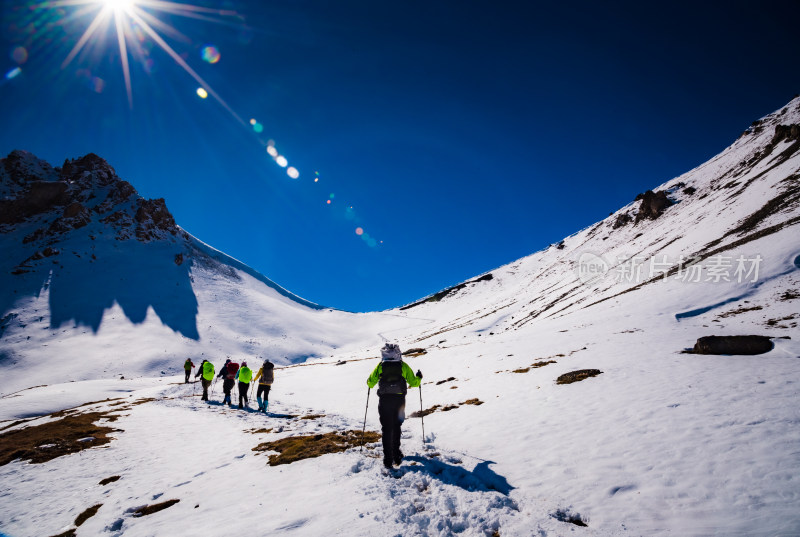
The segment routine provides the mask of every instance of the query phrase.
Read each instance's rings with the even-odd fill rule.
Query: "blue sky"
[[[225,103],[197,96],[198,83],[139,28],[128,37],[132,104],[130,108],[114,28],[99,32],[65,68],[62,64],[100,7],[77,18],[78,7],[33,8],[35,2],[3,2],[0,71],[21,70],[0,82],[0,154],[24,148],[55,164],[92,152],[102,156],[145,197],[164,197],[179,224],[198,238],[243,261],[304,298],[333,307],[362,312],[402,305],[531,253],[609,215],[640,193],[700,164],[727,146],[754,120],[782,106],[800,91],[795,28],[800,12],[798,2],[687,2],[653,3],[434,1],[207,1],[196,5],[229,13],[185,17],[144,8],[184,36],[159,34]],[[270,139],[301,175],[292,180],[265,150]],[[209,44],[220,52],[217,63],[204,62],[202,52]],[[264,126],[261,133],[254,132],[250,119]]]

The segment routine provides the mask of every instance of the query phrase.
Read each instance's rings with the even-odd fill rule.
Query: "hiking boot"
[[[396,465],[400,465],[404,457],[402,452],[399,451],[394,455],[393,462]]]
[[[238,407],[238,409],[241,409],[239,410],[243,409],[243,405],[241,404],[239,404]]]
[[[384,467],[387,469],[391,469],[393,468],[392,463],[392,461],[388,459],[384,459],[383,462]]]

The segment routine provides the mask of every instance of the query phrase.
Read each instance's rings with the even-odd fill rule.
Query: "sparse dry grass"
[[[58,457],[109,443],[112,439],[107,434],[118,430],[104,425],[98,425],[94,422],[105,419],[112,423],[119,416],[105,412],[91,412],[67,415],[66,410],[50,415],[61,418],[55,421],[10,431],[0,435],[0,466],[7,464],[16,459],[27,460],[33,463],[43,463]],[[94,439],[80,441],[90,437]]]
[[[137,509],[133,511],[132,515],[135,517],[140,517],[149,515],[160,511],[168,508],[175,504],[179,503],[180,499],[171,499],[166,501],[155,504],[144,506]]]
[[[352,447],[356,447],[366,443],[370,443],[380,441],[381,437],[379,433],[371,431],[362,432],[357,430],[349,430],[349,431],[300,436],[287,437],[276,441],[262,443],[255,447],[252,451],[261,452],[275,451],[279,453],[270,455],[268,465],[273,466],[290,463],[305,459],[318,457],[325,454],[342,452]]]
[[[78,516],[75,521],[75,525],[78,527],[82,525],[88,519],[95,515],[102,505],[103,504],[98,504],[88,508],[80,514]]]
[[[602,374],[602,371],[595,369],[585,369],[571,372],[564,374],[558,377],[556,383],[560,385],[563,384],[568,384],[576,382],[592,377]]]
[[[113,476],[104,479],[99,482],[99,485],[104,486],[120,479],[122,477],[117,475],[118,476]]]

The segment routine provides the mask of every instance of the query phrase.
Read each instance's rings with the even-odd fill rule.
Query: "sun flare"
[[[128,11],[135,6],[135,0],[99,0],[99,3],[105,7],[114,11]]]

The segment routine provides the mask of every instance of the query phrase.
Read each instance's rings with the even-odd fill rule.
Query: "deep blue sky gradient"
[[[219,24],[162,14],[158,17],[181,31],[188,39],[165,38],[241,117],[258,119],[266,127],[260,135],[236,122],[216,101],[196,97],[198,84],[148,39],[150,66],[132,58],[133,108],[128,105],[114,34],[110,31],[64,70],[59,66],[90,20],[86,17],[50,27],[75,10],[34,10],[31,2],[3,2],[0,76],[17,66],[10,52],[20,44],[30,52],[19,76],[0,83],[0,154],[24,148],[56,165],[92,151],[103,157],[145,197],[164,197],[179,224],[198,238],[247,263],[291,291],[323,305],[359,311],[396,307],[531,253],[607,216],[641,192],[699,165],[731,143],[752,121],[782,106],[800,91],[796,33],[799,2],[540,2],[344,0],[227,1],[204,1],[203,6],[236,10],[241,16]],[[263,144],[270,138],[302,175],[294,181],[266,154]],[[199,52],[206,43],[218,46],[222,59],[214,65],[203,62]],[[354,233],[359,226],[384,243],[373,249]],[[105,81],[101,93],[88,87],[91,76]]]

